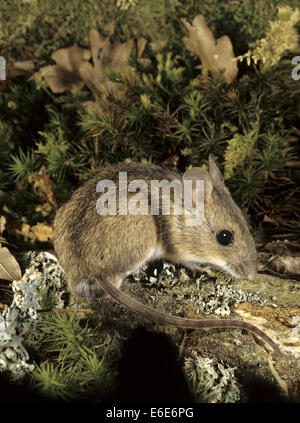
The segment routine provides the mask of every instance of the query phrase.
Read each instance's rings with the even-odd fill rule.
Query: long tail
[[[182,318],[158,311],[149,306],[142,304],[129,296],[109,282],[101,280],[98,280],[102,287],[109,295],[117,300],[126,307],[135,313],[140,314],[159,323],[175,325],[181,327],[198,329],[203,328],[221,328],[228,327],[245,329],[253,333],[263,339],[274,351],[277,355],[281,355],[281,351],[275,342],[261,330],[252,324],[238,320],[206,320]]]

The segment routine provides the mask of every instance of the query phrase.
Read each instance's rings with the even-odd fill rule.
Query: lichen
[[[224,364],[208,357],[203,357],[195,351],[192,351],[192,356],[185,359],[184,369],[196,397],[196,398],[202,402],[208,402],[212,403],[217,402],[234,403],[240,400],[240,391],[234,374],[235,368],[225,367]]]
[[[140,268],[140,269],[131,275],[136,282],[141,281],[151,286],[153,285],[157,286],[170,287],[182,282],[189,280],[189,277],[186,273],[184,268],[181,268],[171,263],[167,262],[160,262],[161,266],[157,264],[151,272],[147,264]]]
[[[133,279],[137,282],[141,282],[147,285],[166,288],[172,288],[171,295],[176,295],[181,303],[187,302],[185,296],[190,297],[188,301],[193,304],[193,308],[195,309],[197,314],[210,314],[214,313],[221,316],[226,316],[230,315],[230,308],[234,303],[247,302],[261,306],[265,305],[267,301],[259,293],[245,292],[245,290],[232,288],[233,278],[220,272],[216,277],[211,277],[203,274],[195,280],[196,286],[184,284],[192,278],[187,274],[187,270],[179,265],[175,265],[166,261],[155,263],[147,267],[146,265],[132,275]],[[179,312],[182,312],[181,307]]]
[[[31,265],[26,269],[21,281],[12,281],[12,289],[14,293],[12,304],[8,307],[6,307],[0,316],[0,372],[8,371],[13,379],[21,379],[25,374],[34,370],[34,365],[30,362],[30,358],[26,346],[34,346],[36,341],[39,337],[38,329],[36,324],[39,318],[39,313],[41,309],[45,295],[51,293],[51,299],[53,306],[62,307],[63,303],[62,297],[64,285],[62,277],[62,270],[52,257],[43,252],[38,254],[33,252],[27,254]]]
[[[235,290],[230,283],[228,284],[221,280],[217,280],[215,284],[211,284],[204,290],[200,288],[201,278],[195,279],[199,289],[199,294],[193,296],[192,301],[196,304],[196,313],[210,314],[214,313],[223,316],[230,315],[230,306],[235,303],[248,302],[262,306],[266,304],[266,300],[261,297],[258,293],[246,292],[241,289]]]

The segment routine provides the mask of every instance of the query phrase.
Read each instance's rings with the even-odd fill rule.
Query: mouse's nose
[[[256,263],[245,263],[242,265],[243,269],[245,278],[249,280],[254,280],[257,274],[257,268]]]

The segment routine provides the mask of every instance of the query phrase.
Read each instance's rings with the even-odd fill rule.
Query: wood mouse
[[[133,311],[159,322],[183,327],[198,328],[236,327],[246,329],[261,337],[279,354],[279,348],[263,331],[248,323],[237,320],[202,320],[181,318],[162,313],[131,298],[119,289],[123,279],[147,262],[159,258],[182,264],[194,271],[203,269],[208,266],[223,270],[238,278],[254,279],[256,275],[256,252],[255,243],[240,209],[233,200],[214,159],[209,159],[209,171],[197,167],[189,169],[182,175],[174,171],[159,166],[136,163],[125,163],[104,168],[74,192],[70,199],[58,210],[54,222],[54,249],[64,270],[68,286],[72,294],[92,300],[103,294],[103,290]],[[154,192],[153,181],[164,181],[175,188],[168,191],[159,190]],[[185,197],[177,195],[176,187],[184,186],[190,195],[188,207],[183,204]],[[169,204],[168,214],[164,212],[162,204]],[[202,181],[204,190],[199,189],[198,181]],[[183,206],[181,211],[177,208],[178,204]],[[138,206],[131,210],[132,204]],[[143,208],[138,208],[143,203]]]

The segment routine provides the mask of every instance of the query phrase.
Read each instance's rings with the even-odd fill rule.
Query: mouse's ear
[[[209,200],[210,197],[213,189],[213,182],[212,178],[208,172],[204,169],[199,167],[194,167],[192,168],[187,170],[184,174],[182,179],[185,180],[190,180],[194,181],[199,180],[203,180],[204,182],[204,195],[205,201]],[[193,183],[193,194],[192,192],[193,200],[194,205],[195,203],[199,203],[200,197],[197,202],[196,201],[197,190],[196,189],[196,183]],[[201,193],[198,194],[201,195]]]
[[[213,185],[215,186],[217,190],[221,190],[225,191],[229,193],[229,192],[226,186],[225,187],[224,179],[220,171],[213,158],[210,157],[209,162],[209,173],[213,181]]]

